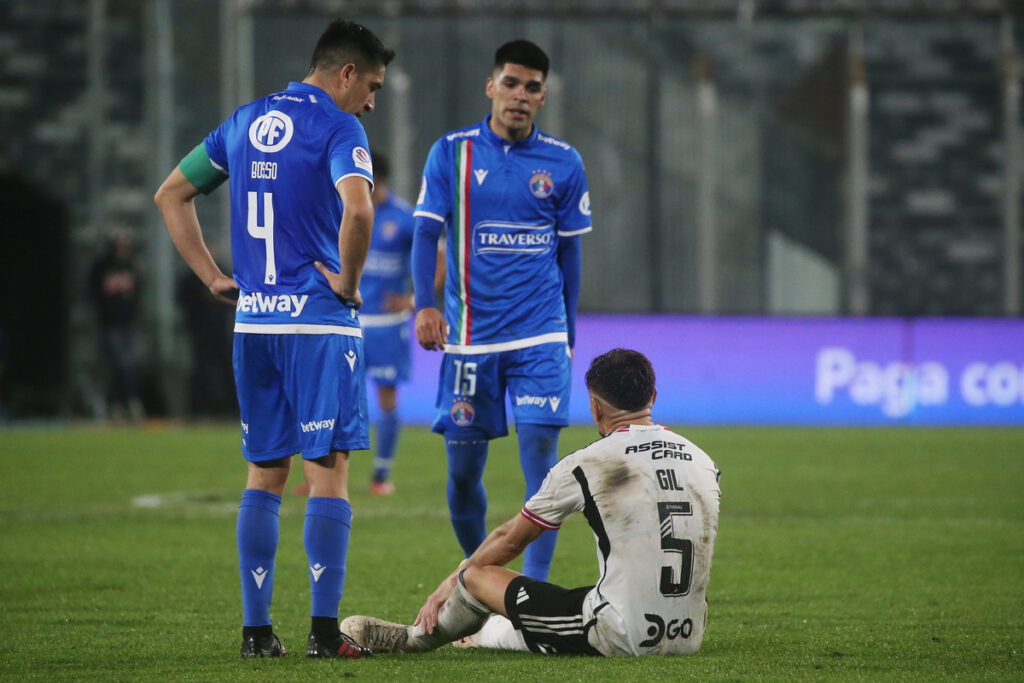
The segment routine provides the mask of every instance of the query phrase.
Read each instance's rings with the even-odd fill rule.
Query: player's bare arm
[[[360,278],[369,248],[372,230],[374,212],[369,185],[364,178],[350,176],[339,181],[337,189],[343,204],[344,210],[339,232],[339,253],[341,264],[341,273],[333,273],[321,261],[314,264],[328,281],[332,289],[346,304],[350,304],[358,309],[362,303],[361,295],[358,289]]]
[[[508,584],[518,573],[504,569],[505,565],[520,555],[530,543],[546,531],[521,515],[517,515],[490,533],[477,550],[443,581],[427,600],[413,624],[422,624],[428,633],[432,633],[437,623],[438,611],[454,590],[459,572],[465,569],[483,570],[482,575],[478,575],[467,581],[471,594],[499,613],[504,614],[503,595]]]
[[[238,287],[232,278],[226,276],[217,265],[205,244],[193,200],[200,192],[183,174],[180,167],[176,167],[156,192],[154,200],[162,215],[171,238],[180,254],[193,271],[208,288],[215,298],[225,303],[235,305]]]

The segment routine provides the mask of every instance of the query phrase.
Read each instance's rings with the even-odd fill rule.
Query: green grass
[[[367,680],[623,680],[701,678],[733,680],[1024,679],[1024,430],[696,428],[678,429],[706,449],[722,470],[722,512],[709,596],[711,614],[702,652],[692,657],[631,659],[547,658],[527,654],[445,649],[425,655],[383,656],[360,662],[310,661],[301,656],[308,627],[308,576],[302,544],[303,500],[290,494],[283,504],[273,613],[277,631],[292,654],[283,660],[243,661],[238,657],[241,604],[233,525],[244,472],[235,426],[0,431],[0,679],[299,680],[345,677]],[[372,498],[367,492],[369,454],[355,454],[352,464],[354,521],[343,614],[366,613],[406,621],[461,557],[447,519],[441,439],[417,427],[403,433],[392,499]],[[524,492],[513,438],[493,443],[487,474],[491,527],[517,512]],[[585,520],[573,518],[561,533],[551,579],[567,587],[596,580],[596,550]],[[575,427],[562,434],[562,453],[591,442],[594,431]],[[132,505],[139,496],[156,496],[157,508]]]

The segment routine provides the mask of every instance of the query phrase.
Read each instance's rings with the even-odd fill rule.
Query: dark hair
[[[648,405],[653,398],[655,387],[655,374],[651,364],[647,357],[637,351],[618,348],[594,358],[586,374],[586,387],[592,392],[619,409],[629,411],[638,410]]]
[[[310,69],[310,73],[318,69],[326,71],[331,71],[339,69],[348,63],[354,63],[360,69],[389,65],[396,52],[391,48],[385,46],[379,38],[364,26],[346,19],[339,19],[332,22],[322,34],[312,54]]]
[[[389,160],[386,154],[378,148],[372,146],[370,151],[373,167],[373,175],[375,180],[386,181],[390,176],[390,165]]]
[[[549,59],[545,52],[533,42],[523,39],[517,39],[505,43],[498,48],[495,54],[494,70],[500,69],[507,63],[517,64],[532,69],[541,71],[545,79],[548,75],[549,65]]]

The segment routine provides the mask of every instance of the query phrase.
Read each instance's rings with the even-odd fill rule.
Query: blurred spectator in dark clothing
[[[104,254],[94,263],[90,275],[90,292],[97,310],[100,330],[101,351],[108,370],[107,411],[116,419],[126,417],[135,423],[144,417],[144,409],[138,394],[138,385],[136,375],[136,337],[139,312],[140,280],[138,271],[134,263],[134,247],[130,233],[120,232],[112,237]]]
[[[236,416],[238,409],[234,389],[234,378],[232,366],[232,355],[234,311],[212,297],[208,289],[191,271],[184,271],[178,281],[177,292],[190,345],[192,360],[190,380],[190,414],[195,417]]]

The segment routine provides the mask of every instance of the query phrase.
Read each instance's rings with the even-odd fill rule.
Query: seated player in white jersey
[[[562,459],[550,471],[539,491],[527,501],[520,514],[493,531],[476,551],[453,571],[427,600],[411,627],[366,616],[347,617],[341,627],[358,643],[377,652],[423,652],[460,640],[463,645],[531,651],[546,654],[633,655],[693,654],[701,647],[707,613],[706,593],[717,532],[720,496],[719,471],[708,455],[690,441],[653,422],[651,410],[656,396],[654,371],[648,359],[637,351],[616,349],[595,358],[586,375],[592,416],[602,439]],[[598,548],[601,578],[596,585],[570,590],[528,578],[505,567],[546,529],[556,529],[572,512],[582,512],[592,529]]]

